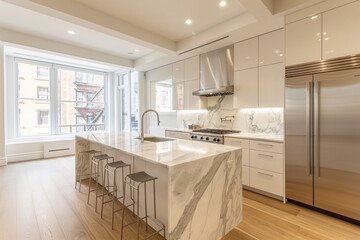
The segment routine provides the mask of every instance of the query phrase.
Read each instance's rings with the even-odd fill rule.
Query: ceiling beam
[[[274,14],[272,14],[274,6],[274,1],[272,0],[239,0],[239,1],[251,15],[252,14],[258,21],[272,16]]]
[[[124,21],[88,7],[75,1],[69,0],[50,0],[52,1],[44,0],[1,0],[22,7],[53,17],[54,17],[88,28],[101,32],[105,34],[143,46],[166,54],[176,52],[176,43],[171,40],[150,31],[146,29],[135,26]]]
[[[4,28],[0,28],[0,42],[11,45],[19,45],[34,48],[57,53],[63,54],[67,56],[77,57],[83,59],[87,59],[95,61],[101,63],[106,63],[120,67],[134,68],[134,61],[116,56],[97,51],[56,41],[49,39],[43,38],[36,36],[18,32],[13,31],[9,29]]]

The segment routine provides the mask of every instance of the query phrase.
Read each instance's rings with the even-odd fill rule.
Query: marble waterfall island
[[[166,238],[170,240],[219,240],[242,221],[242,183],[241,179],[242,165],[241,149],[217,144],[184,140],[179,140],[160,142],[140,141],[134,133],[120,132],[103,132],[101,133],[84,133],[76,136],[76,153],[86,150],[94,149],[115,157],[115,160],[120,160],[132,164],[133,172],[144,171],[151,175],[158,177],[156,184],[157,217],[166,227]],[[90,165],[88,157],[83,156],[76,159],[76,177],[81,166],[85,168],[88,174]],[[148,213],[153,216],[153,191],[152,184],[147,185]],[[140,215],[144,217],[144,198],[140,199]],[[120,175],[118,180],[118,187],[121,188]],[[121,196],[122,188],[117,195]],[[121,223],[115,223],[117,228]],[[143,189],[140,196],[143,197]]]

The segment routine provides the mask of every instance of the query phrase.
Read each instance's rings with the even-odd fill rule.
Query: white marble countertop
[[[275,141],[273,142],[283,142],[284,140],[284,139],[282,135],[268,135],[264,134],[248,133],[236,133],[232,134],[228,134],[224,136],[226,137],[239,138],[242,138],[254,140]]]
[[[160,164],[169,167],[182,164],[188,162],[197,160],[224,153],[238,150],[240,148],[229,146],[219,145],[210,143],[187,140],[177,139],[173,141],[159,142],[154,142],[146,141],[142,142],[136,138],[139,134],[127,132],[99,132],[93,133],[89,132],[89,133],[78,134],[75,136],[81,138],[126,152],[156,164]]]

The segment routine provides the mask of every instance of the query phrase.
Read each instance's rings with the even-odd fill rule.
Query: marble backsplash
[[[209,98],[209,106],[207,111],[179,111],[177,114],[177,128],[186,128],[192,124],[198,124],[205,128],[218,128],[239,130],[244,133],[268,134],[271,135],[283,135],[283,108],[269,108],[237,109],[230,108],[227,106],[232,106],[233,96],[222,96],[220,97],[215,97]],[[227,117],[227,121],[222,121],[225,117]]]

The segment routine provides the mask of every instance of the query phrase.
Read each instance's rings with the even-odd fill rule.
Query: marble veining
[[[181,129],[186,129],[188,125],[197,124],[205,128],[218,128],[238,130],[245,133],[265,134],[272,135],[283,135],[283,108],[270,108],[266,109],[262,108],[258,109],[245,109],[241,110],[232,108],[227,106],[232,106],[233,96],[222,96],[215,98],[209,98],[210,106],[207,111],[193,111],[189,112],[185,111],[179,111],[177,114],[177,127]],[[221,122],[221,118],[226,116],[235,116],[232,122]]]
[[[170,173],[170,184],[171,202],[178,207],[174,211],[170,212],[171,219],[169,233],[172,239],[210,239],[219,239],[226,234],[241,221],[241,217],[242,207],[242,192],[240,187],[241,183],[241,152],[226,153],[210,158],[203,165],[187,164],[181,167],[184,173],[179,173],[175,167]],[[186,181],[191,177],[192,181]]]
[[[220,240],[242,221],[242,162],[241,149],[228,146],[184,140],[179,140],[161,143],[143,142],[135,138],[137,134],[131,133],[104,133],[86,133],[76,136],[76,152],[90,149],[96,149],[115,157],[116,160],[121,160],[131,164],[133,171],[145,171],[154,176],[158,177],[156,191],[158,220],[166,225],[166,239],[171,240]],[[89,164],[88,159],[76,156],[76,169],[83,165],[88,170]],[[140,215],[144,216],[144,198],[140,198]],[[149,185],[148,198],[150,207],[153,197],[151,184]],[[117,181],[121,187],[120,177]]]

